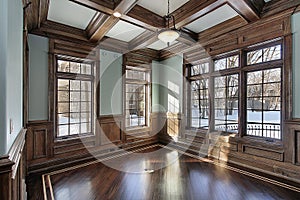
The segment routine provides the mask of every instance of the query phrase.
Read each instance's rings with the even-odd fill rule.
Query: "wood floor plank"
[[[215,199],[225,200],[258,199],[300,199],[300,193],[247,176],[201,160],[184,155],[182,155],[175,150],[164,149],[157,147],[141,152],[112,159],[103,163],[92,164],[84,167],[52,175],[51,178],[54,194],[56,200],[69,200],[120,199],[124,200],[165,199],[175,200],[180,199],[202,199],[206,200]],[[151,173],[151,169],[155,170]],[[123,171],[118,170],[123,168]]]

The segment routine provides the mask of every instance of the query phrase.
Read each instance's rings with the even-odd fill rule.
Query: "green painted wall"
[[[182,94],[183,82],[182,71],[183,59],[181,55],[179,55],[168,59],[161,62],[153,61],[152,66],[152,106],[153,104],[152,112],[163,112],[182,113]]]
[[[292,15],[292,22],[293,42],[293,90],[293,100],[294,104],[293,109],[293,114],[295,118],[300,118],[300,70],[300,22],[300,13],[299,13]]]
[[[161,106],[160,102],[160,98],[159,100],[160,95],[159,95],[161,88],[160,90],[162,83],[161,85],[160,76],[160,70],[161,66],[160,62],[156,61],[153,61],[152,64],[152,112],[162,112],[167,111]]]
[[[0,72],[0,90],[1,94],[0,103],[0,155],[7,153],[19,132],[23,126],[23,10],[22,1],[18,0],[1,0],[0,5],[0,23],[1,27],[0,36],[0,41],[1,57],[0,63],[1,67]],[[10,119],[13,123],[13,131],[10,133]]]
[[[48,120],[48,49],[49,51],[48,42],[48,38],[33,35],[29,35],[28,39],[29,47],[29,117],[28,115],[30,121],[37,120]]]
[[[7,144],[6,143],[7,138],[6,129],[7,125],[6,120],[6,79],[7,57],[7,30],[6,32],[8,24],[7,15],[7,0],[2,1],[2,0],[0,2],[0,26],[3,30],[0,31],[0,93],[5,95],[0,95],[0,156],[6,153]]]
[[[100,50],[100,115],[122,114],[122,58],[122,54],[104,50]]]

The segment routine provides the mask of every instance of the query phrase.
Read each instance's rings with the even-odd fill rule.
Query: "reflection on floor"
[[[47,199],[65,200],[114,199],[170,199],[174,200],[179,199],[228,199],[232,200],[237,199],[299,199],[300,195],[298,188],[291,188],[298,191],[298,192],[258,179],[218,166],[204,160],[198,159],[182,154],[178,151],[161,147],[156,145],[133,153],[126,152],[123,156],[116,157],[112,159],[104,160],[98,163],[87,163],[86,166],[80,166],[50,173],[43,176],[43,181],[36,181],[36,186],[44,183]],[[42,189],[30,193],[30,199],[35,199],[40,197]]]

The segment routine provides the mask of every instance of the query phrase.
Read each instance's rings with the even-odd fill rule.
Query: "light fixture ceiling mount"
[[[165,28],[159,31],[158,34],[158,39],[168,44],[175,41],[180,35],[180,31],[176,29],[175,24],[175,18],[174,16],[170,14],[170,0],[168,0],[168,12],[166,16],[165,14],[165,18],[167,22],[167,28]],[[172,20],[173,24],[173,26],[171,29],[169,25],[171,20]]]

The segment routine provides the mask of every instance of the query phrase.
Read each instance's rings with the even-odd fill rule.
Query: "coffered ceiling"
[[[168,8],[167,10],[168,5],[167,0],[141,0],[138,2],[138,6],[139,5],[161,16],[165,16],[167,14]],[[182,6],[190,0],[171,0],[170,3],[170,12],[173,12]]]
[[[81,29],[85,29],[96,13],[96,11],[72,2],[68,0],[50,0],[49,5],[49,9],[47,19],[56,22],[68,25],[77,28]]]
[[[141,48],[149,48],[160,51],[171,49],[181,49],[201,43],[199,39],[208,31],[219,26],[226,27],[227,32],[256,21],[267,15],[271,7],[276,4],[285,9],[298,5],[300,2],[293,0],[287,6],[285,0],[180,0],[170,0],[170,11],[175,18],[176,28],[181,30],[181,36],[172,44],[168,45],[162,42],[157,39],[158,31],[167,26],[163,16],[167,13],[167,0],[61,0],[30,0],[32,2],[26,10],[26,15],[29,32],[40,35],[45,35],[49,37],[99,44],[110,46],[116,45],[114,49],[129,50],[133,50]],[[115,11],[119,12],[123,15],[119,18],[112,16]]]

